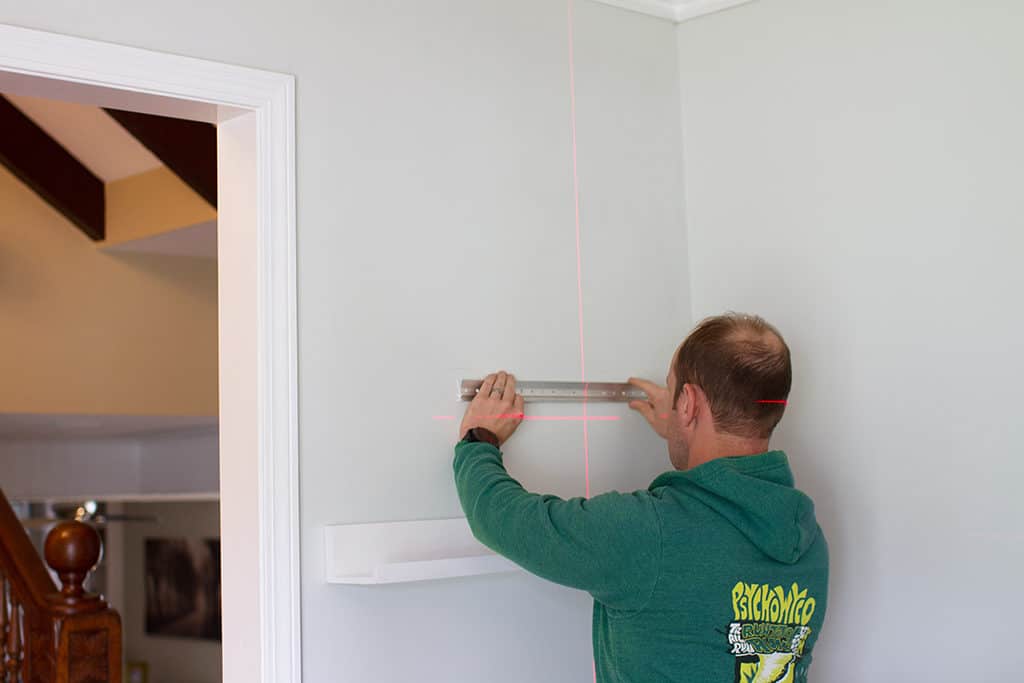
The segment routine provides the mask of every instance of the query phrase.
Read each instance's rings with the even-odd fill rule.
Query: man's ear
[[[683,424],[688,425],[696,420],[698,411],[698,396],[699,388],[691,384],[687,383],[683,387],[677,408],[681,415]]]

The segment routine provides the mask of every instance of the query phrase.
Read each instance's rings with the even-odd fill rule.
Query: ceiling
[[[216,221],[205,219],[206,212],[196,209],[204,202],[216,207],[215,172],[215,129],[209,124],[102,108],[94,105],[0,92],[2,121],[16,130],[6,144],[0,136],[0,162],[104,250],[164,254],[216,259]],[[159,214],[160,201],[178,201],[177,210]],[[195,218],[198,210],[203,218],[174,225],[168,215],[180,220]],[[182,200],[194,196],[198,203]],[[117,230],[107,232],[110,225],[117,225]]]
[[[679,22],[726,9],[753,1],[751,0],[594,0],[602,3],[619,7],[630,10]]]
[[[105,183],[118,180],[163,166],[161,161],[103,109],[93,106],[55,100],[6,94],[6,98]]]

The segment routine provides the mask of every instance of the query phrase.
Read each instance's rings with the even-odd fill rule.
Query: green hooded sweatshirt
[[[528,492],[505,471],[499,449],[489,444],[460,442],[455,448],[454,468],[457,490],[471,530],[480,542],[541,578],[589,592],[593,597],[593,645],[598,683],[805,683],[812,654],[825,617],[829,551],[809,497],[797,489],[784,452],[776,449],[759,454],[716,459],[686,471],[672,471],[659,475],[646,490],[567,499]]]

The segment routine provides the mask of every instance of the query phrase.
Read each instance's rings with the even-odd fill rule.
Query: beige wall
[[[149,683],[217,683],[221,681],[221,644],[214,641],[146,635],[145,630],[145,608],[144,571],[146,538],[184,538],[199,540],[219,537],[219,504],[215,502],[176,502],[172,503],[134,503],[124,505],[124,514],[144,516],[151,515],[158,517],[158,523],[131,523],[123,525],[123,558],[110,558],[111,562],[120,562],[124,579],[123,606],[118,606],[122,618],[125,661],[146,661],[149,668]]]
[[[104,253],[57,212],[4,169],[0,168],[0,377],[0,412],[45,413],[216,415],[217,407],[217,295],[216,264],[211,260],[166,256]]]

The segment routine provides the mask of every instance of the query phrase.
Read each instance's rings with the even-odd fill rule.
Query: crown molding
[[[664,0],[593,0],[596,2],[662,18],[677,21],[676,16],[676,10],[671,3]]]
[[[593,0],[601,3],[669,20],[678,23],[753,1],[754,0]]]

